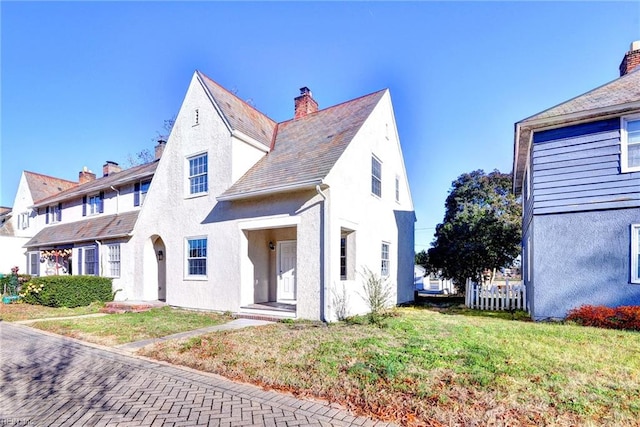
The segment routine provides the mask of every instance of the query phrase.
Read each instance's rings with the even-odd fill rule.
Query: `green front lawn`
[[[640,415],[640,333],[595,329],[572,325],[536,323],[511,320],[510,313],[494,314],[455,309],[438,311],[421,308],[398,309],[398,316],[384,319],[382,327],[365,324],[339,323],[326,327],[315,324],[285,323],[210,334],[177,342],[166,342],[141,350],[145,355],[277,389],[337,401],[359,413],[411,425],[636,425]]]
[[[153,338],[158,338],[181,332],[217,325],[230,321],[231,317],[220,314],[171,309],[169,306],[138,313],[111,314],[101,317],[36,322],[32,326],[39,329],[91,342],[110,346]]]

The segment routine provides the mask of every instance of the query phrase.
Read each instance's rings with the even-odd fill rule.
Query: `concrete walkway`
[[[150,339],[119,345],[115,347],[127,351],[134,352],[148,345],[171,340],[188,338],[212,332],[237,329],[253,326],[259,326],[274,323],[267,321],[240,318],[224,324],[207,327],[189,331],[178,333],[163,337]]]
[[[321,401],[298,399],[289,394],[267,391],[252,385],[232,382],[219,376],[129,354],[121,349],[103,347],[33,329],[26,326],[0,321],[0,403],[0,425],[59,426],[272,426],[390,426],[390,424],[352,415],[340,406]],[[255,321],[243,320],[229,327],[244,327]],[[199,334],[202,329],[184,335]]]

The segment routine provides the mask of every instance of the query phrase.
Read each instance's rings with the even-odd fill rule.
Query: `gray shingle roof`
[[[233,129],[241,132],[261,143],[267,147],[270,147],[276,123],[271,119],[230,92],[200,72],[196,71],[199,77],[219,108],[225,119]]]
[[[273,149],[259,161],[225,192],[219,199],[231,198],[237,196],[314,182],[325,178],[386,91],[385,89],[308,115],[300,119],[286,121],[278,125]]]
[[[99,216],[80,221],[45,227],[26,243],[24,247],[38,247],[73,243],[116,238],[127,236],[131,233],[138,217],[139,211],[132,211],[119,214]]]
[[[516,123],[516,139],[514,143],[514,158],[513,162],[514,180],[514,192],[519,194],[522,188],[522,182],[527,155],[527,150],[531,132],[540,126],[567,125],[576,120],[597,119],[602,116],[616,114],[621,115],[638,108],[640,100],[640,68],[599,87]]]
[[[522,124],[530,121],[583,112],[640,101],[640,68],[634,71],[592,90],[528,118],[521,121]]]
[[[77,185],[67,190],[46,198],[38,200],[34,203],[34,207],[43,206],[65,200],[70,200],[94,192],[110,188],[112,186],[116,186],[136,181],[145,178],[153,176],[159,162],[156,159],[155,161],[142,165],[123,170],[119,172],[113,173],[105,177],[98,178],[89,182]]]
[[[28,171],[24,171],[25,178],[27,182],[33,201],[36,202],[39,200],[47,198],[78,185],[77,182],[70,181],[41,174]]]

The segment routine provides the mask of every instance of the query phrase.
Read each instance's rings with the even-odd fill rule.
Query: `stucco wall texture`
[[[640,285],[630,283],[630,226],[634,223],[640,223],[640,209],[626,209],[547,215],[536,215],[533,220],[533,240],[532,257],[535,274],[535,288],[532,293],[532,315],[535,320],[554,319],[564,318],[569,310],[586,304],[611,306],[630,305],[640,305]]]

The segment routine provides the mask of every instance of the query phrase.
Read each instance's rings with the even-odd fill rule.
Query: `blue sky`
[[[1,92],[0,205],[11,207],[22,169],[74,180],[84,165],[99,174],[106,159],[125,164],[128,155],[150,148],[165,119],[176,116],[193,72],[198,69],[279,122],[293,117],[293,99],[302,85],[310,87],[321,109],[383,88],[390,89],[416,213],[416,250],[428,248],[436,225],[444,216],[444,202],[452,181],[462,173],[478,169],[512,171],[513,123],[619,77],[618,67],[631,42],[640,39],[640,2],[239,2],[4,2],[0,3]]]

